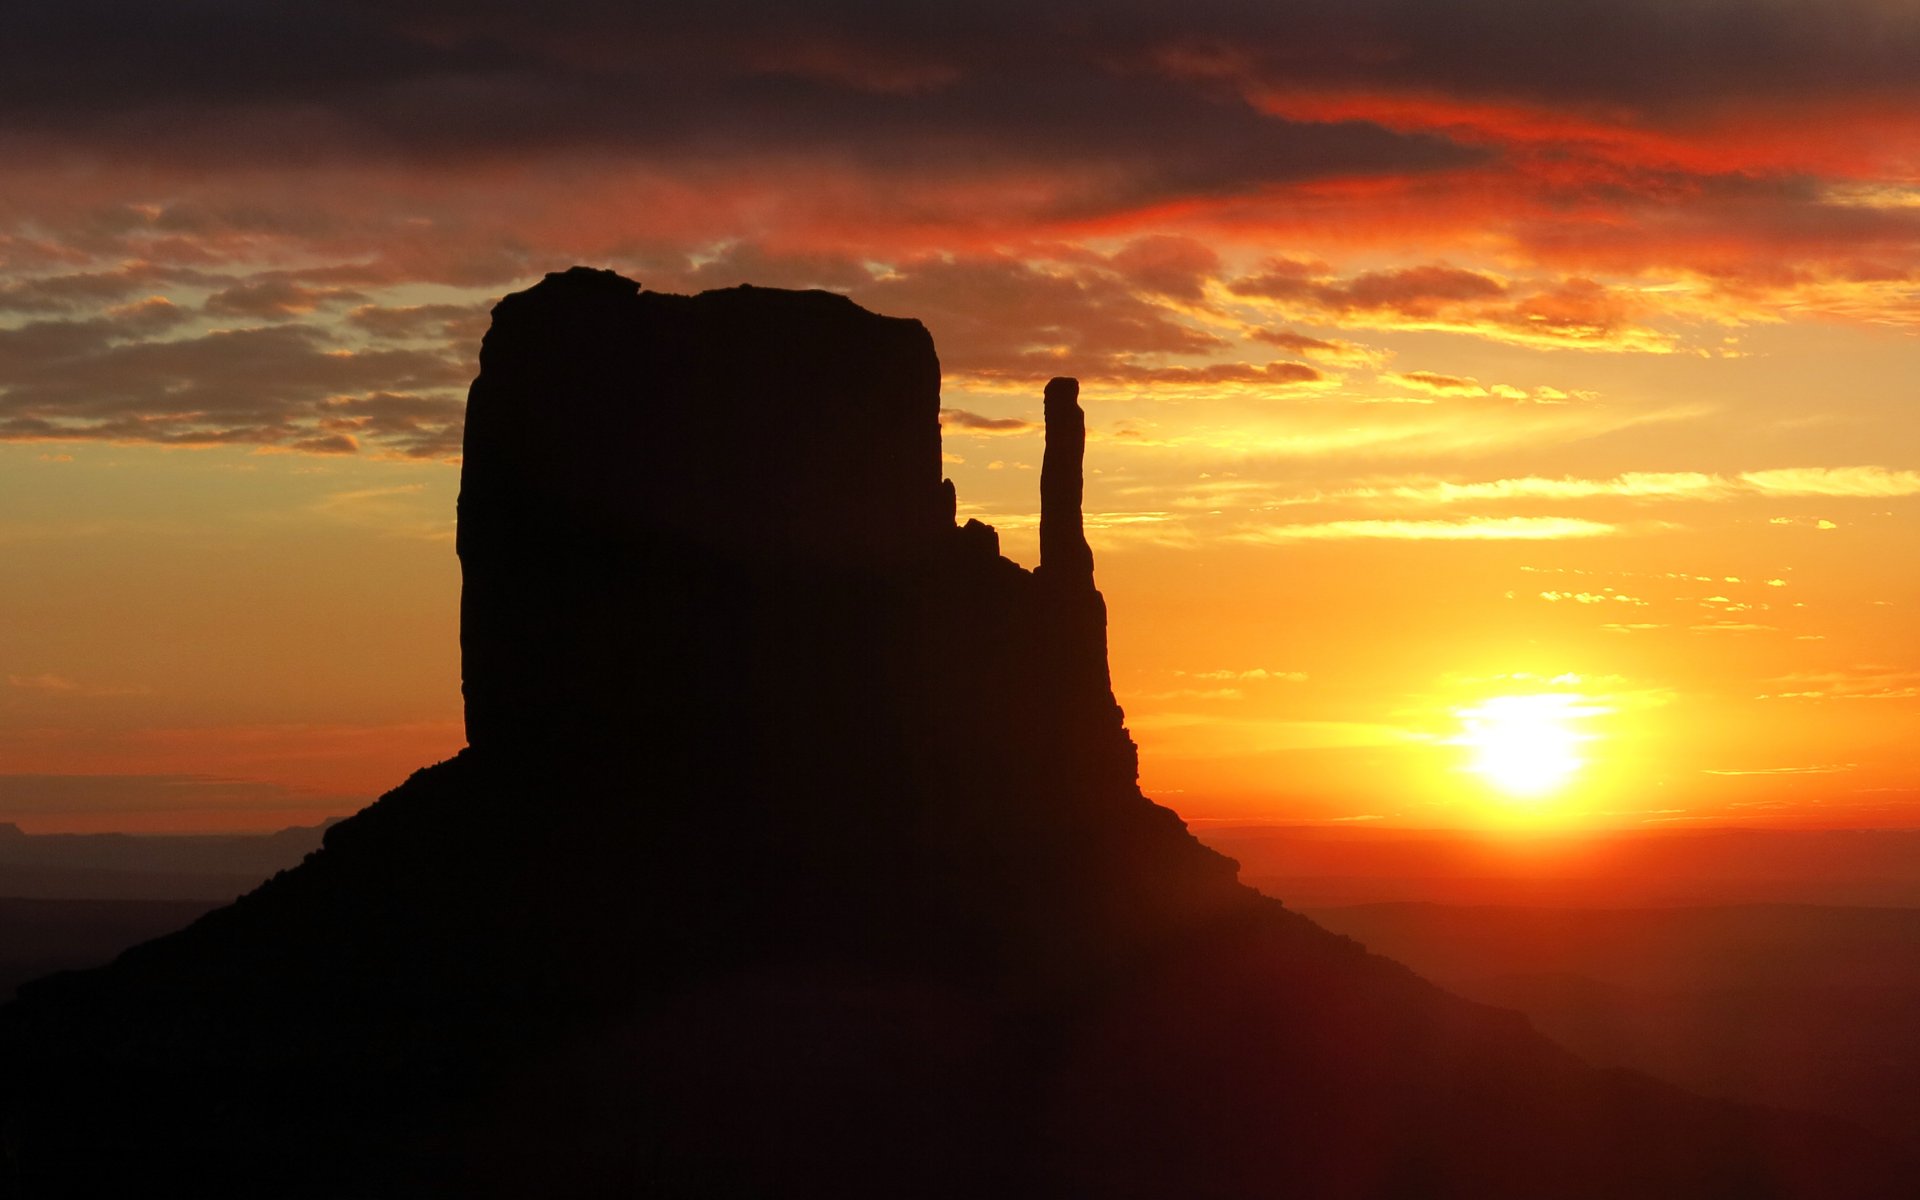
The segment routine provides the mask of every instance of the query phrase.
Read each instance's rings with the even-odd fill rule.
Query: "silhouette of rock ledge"
[[[672,633],[647,621],[690,621],[691,615],[648,606],[664,561],[755,572],[850,566],[881,574],[923,555],[954,522],[954,496],[941,476],[938,365],[930,336],[918,322],[876,316],[837,294],[740,287],[688,297],[646,292],[610,272],[576,268],[502,301],[483,345],[466,423],[459,548],[465,579],[462,626],[469,733],[475,747],[529,743],[535,729],[558,724],[565,739],[630,717],[624,697],[646,683],[635,656]]]
[[[1138,791],[1135,755],[1107,677],[1104,610],[1079,522],[1081,415],[1068,380],[1049,385],[1041,570],[1009,563],[986,525],[954,526],[952,491],[939,477],[937,365],[926,331],[828,295],[743,288],[691,297],[653,295],[611,273],[574,268],[499,304],[472,393],[460,512],[463,669],[471,745],[330,830],[323,850],[233,905],[102,968],[30,984],[0,1016],[6,1196],[120,1196],[186,1180],[198,1196],[618,1195],[735,1196],[1873,1197],[1914,1195],[1907,1166],[1848,1126],[1704,1101],[1639,1077],[1588,1070],[1509,1014],[1460,1001],[1237,884],[1233,868]]]

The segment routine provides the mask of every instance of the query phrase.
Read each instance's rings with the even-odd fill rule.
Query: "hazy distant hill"
[[[23,982],[61,971],[103,965],[130,947],[183,928],[219,903],[206,900],[93,900],[0,898],[0,1001],[4,1001]]]
[[[296,866],[308,854],[319,849],[327,825],[291,828],[264,835],[27,834],[11,823],[0,823],[0,898],[227,901],[255,887],[276,872]]]
[[[179,930],[206,912],[254,888],[275,873],[294,867],[320,846],[326,826],[291,828],[270,834],[162,836],[114,834],[27,834],[11,823],[0,823],[0,1000],[24,982],[53,972],[102,965],[133,945]]]
[[[1564,907],[1608,907],[1787,903],[1920,908],[1920,830],[1664,829],[1535,834],[1342,826],[1218,825],[1200,832],[1201,840],[1240,862],[1242,879],[1297,908],[1422,901],[1458,905],[1538,905]]]
[[[1315,920],[1409,966],[1460,995],[1524,1012],[1540,1029],[1597,1064],[1641,1069],[1716,1096],[1838,1114],[1920,1147],[1920,909],[1772,905],[1624,910],[1461,907],[1424,904],[1387,904],[1311,911]]]

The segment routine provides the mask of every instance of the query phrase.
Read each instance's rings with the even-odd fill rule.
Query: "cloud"
[[[452,342],[464,348],[477,345],[488,324],[489,305],[434,304],[387,306],[369,303],[354,308],[346,314],[346,323],[380,339],[391,340],[425,339]]]
[[[1253,543],[1281,543],[1303,540],[1369,540],[1373,539],[1466,541],[1489,540],[1537,540],[1607,536],[1620,531],[1616,525],[1581,519],[1541,517],[1470,518],[1456,521],[1430,520],[1350,520],[1305,524],[1284,524],[1244,530],[1230,536],[1232,540]]]
[[[403,278],[503,285],[574,256],[650,267],[752,233],[791,256],[803,250],[863,267],[868,250],[1011,249],[1072,241],[1139,295],[1196,305],[1209,295],[1214,234],[1250,245],[1360,249],[1370,270],[1308,279],[1295,300],[1358,325],[1475,327],[1510,341],[1658,351],[1672,344],[1648,322],[1679,310],[1775,319],[1783,296],[1850,319],[1920,318],[1911,290],[1920,220],[1902,169],[1919,122],[1920,16],[1883,0],[1745,6],[1737,23],[1701,0],[1515,6],[1505,0],[1360,0],[1339,6],[1112,3],[1092,22],[1076,4],[998,0],[945,8],[845,0],[798,6],[743,0],[631,10],[590,0],[559,0],[536,15],[488,0],[458,7],[422,0],[342,11],[314,0],[267,5],[221,0],[125,11],[102,0],[77,0],[24,15],[0,50],[0,148],[10,167],[0,258],[10,269],[81,278],[134,255],[217,273],[250,261],[359,263]],[[1502,264],[1500,274],[1447,263],[1379,266],[1411,245]],[[109,162],[121,169],[78,175],[71,161]],[[55,287],[21,302],[64,304]]]
[[[393,413],[393,396],[455,389],[466,382],[468,369],[457,359],[419,349],[340,349],[317,327],[294,323],[224,330],[153,340],[156,326],[174,323],[170,303],[135,305],[83,320],[39,321],[0,331],[0,440],[98,440],[189,445],[241,444],[329,453],[353,451],[356,431],[393,438],[402,453],[445,443],[457,401],[442,401],[443,424],[431,431]]]
[[[1867,665],[1832,671],[1796,673],[1778,677],[1770,682],[1781,690],[1758,695],[1756,699],[1771,700],[1791,699],[1886,700],[1907,700],[1920,698],[1920,671],[1874,665]]]
[[[1694,472],[1647,473],[1631,472],[1608,479],[1521,477],[1466,483],[1435,480],[1347,489],[1333,493],[1328,498],[1369,500],[1386,499],[1427,504],[1447,504],[1507,500],[1574,500],[1604,497],[1639,499],[1716,499],[1732,494],[1738,489],[1723,478]]]
[[[205,304],[206,311],[216,315],[274,319],[307,315],[326,304],[365,300],[363,293],[343,288],[312,288],[287,278],[266,278],[236,283],[209,296]]]
[[[1786,468],[1742,473],[1738,478],[1746,485],[1766,495],[1883,498],[1920,495],[1920,471],[1891,469],[1880,466]]]
[[[1050,5],[1029,12],[996,3],[960,14],[885,8],[859,0],[798,9],[751,1],[635,13],[596,3],[559,3],[537,21],[497,3],[444,10],[428,1],[344,14],[311,0],[266,8],[233,0],[211,0],[188,9],[127,13],[58,12],[35,16],[0,55],[0,126],[13,131],[15,157],[84,144],[119,153],[130,164],[179,163],[203,169],[326,161],[479,162],[562,147],[689,170],[802,156],[904,181],[1015,173],[1046,181],[1030,191],[1055,212],[1103,211],[1177,195],[1251,192],[1275,182],[1388,170],[1425,169],[1477,160],[1480,153],[1425,134],[1396,134],[1376,125],[1293,122],[1257,111],[1243,96],[1153,71],[1148,48],[1170,27],[1120,18],[1111,34],[1060,36],[1073,15]],[[166,70],[186,54],[204,70]],[[1056,49],[1038,58],[1025,48],[1039,43]]]
[[[1175,676],[1184,676],[1207,681],[1268,681],[1305,682],[1309,677],[1306,672],[1290,671],[1271,671],[1262,667],[1238,670],[1231,669],[1204,671],[1174,671]]]
[[[1228,282],[1229,293],[1322,321],[1389,329],[1438,329],[1472,334],[1508,342],[1619,351],[1670,352],[1677,343],[1673,335],[1652,329],[1646,322],[1657,310],[1643,293],[1613,288],[1589,278],[1573,277],[1517,284],[1480,272],[1438,263],[1371,271],[1343,278],[1325,263],[1272,258],[1257,273]],[[1476,381],[1423,373],[1398,377],[1420,387],[1423,376],[1436,382],[1428,390],[1482,391]]]
[[[102,270],[20,275],[0,283],[0,312],[45,313],[68,313],[125,300],[141,293],[154,293],[178,286],[205,283],[210,277],[204,272],[164,266],[136,260]]]
[[[1583,591],[1543,591],[1539,593],[1540,599],[1550,602],[1567,601],[1582,605],[1593,605],[1611,602],[1624,603],[1637,606],[1646,606],[1649,602],[1639,597],[1613,592],[1611,588],[1599,593]]]
[[[948,374],[1028,383],[1067,373],[1087,380],[1149,377],[1165,355],[1210,355],[1228,347],[1226,339],[1188,323],[1180,312],[1136,293],[1130,283],[1101,262],[1028,263],[1004,254],[922,256],[904,261],[883,276],[851,289],[853,299],[878,312],[914,314],[935,333]],[[1283,370],[1319,375],[1302,363]]]
[[[408,458],[448,459],[461,453],[464,424],[465,401],[457,396],[379,391],[363,395],[331,397],[321,403],[318,425],[338,436],[355,440],[370,439],[389,452]]]
[[[1257,327],[1248,331],[1247,336],[1252,339],[1300,355],[1345,363],[1377,365],[1388,357],[1387,352],[1342,339],[1327,339],[1312,337],[1292,330]]]
[[[1440,395],[1485,395],[1488,390],[1471,377],[1459,377],[1427,372],[1408,372],[1387,375],[1386,379],[1403,386]]]
[[[948,430],[961,435],[1015,435],[1033,432],[1041,428],[1038,422],[1016,417],[998,418],[989,417],[959,409],[941,408],[940,418],[943,431]]]
[[[105,320],[111,322],[128,336],[149,337],[167,332],[191,321],[191,314],[165,297],[157,295],[107,308],[102,315]]]
[[[1248,7],[1223,0],[1199,0],[1176,7],[1127,1],[1106,6],[1098,23],[1058,0],[988,0],[957,10],[833,0],[798,8],[751,0],[635,11],[585,0],[557,0],[536,13],[488,0],[457,6],[417,0],[340,14],[330,5],[297,1],[263,9],[240,0],[210,0],[113,24],[98,20],[105,4],[78,2],[34,13],[4,59],[12,84],[3,94],[16,115],[63,128],[140,104],[222,107],[340,103],[357,88],[371,114],[412,94],[421,110],[395,137],[439,127],[448,140],[468,139],[483,117],[506,116],[513,101],[549,117],[560,103],[584,107],[658,73],[681,87],[706,82],[703,100],[745,80],[802,81],[867,97],[970,97],[968,80],[1044,85],[1019,73],[1033,46],[1048,46],[1047,65],[1098,65],[1248,85],[1293,83],[1332,94],[1393,90],[1403,95],[1475,96],[1516,106],[1565,104],[1587,111],[1684,113],[1729,97],[1826,99],[1847,89],[1904,94],[1915,86],[1908,67],[1920,54],[1920,19],[1901,6],[1862,0],[1834,0],[1817,8],[1758,6],[1732,24],[1721,7],[1692,0],[1587,0],[1542,8],[1516,7],[1493,0],[1358,0],[1335,7]],[[221,69],[189,73],[167,69],[189,47]],[[465,122],[442,106],[458,96],[480,111]],[[573,95],[551,94],[566,72],[584,76]],[[1578,47],[1579,54],[1542,54],[1541,47]],[[494,134],[502,140],[529,136],[513,127]]]
[[[1337,279],[1326,264],[1274,258],[1257,274],[1233,281],[1228,287],[1236,295],[1276,300],[1306,302],[1333,315],[1346,316],[1359,313],[1388,312],[1409,318],[1433,318],[1461,303],[1506,297],[1508,284],[1482,273],[1441,265],[1428,265],[1369,272],[1344,280]]]
[[[1427,460],[1486,454],[1502,449],[1525,448],[1536,454],[1542,446],[1569,443],[1628,428],[1695,419],[1700,411],[1682,408],[1630,408],[1623,406],[1529,406],[1518,411],[1507,406],[1369,405],[1360,409],[1322,393],[1307,393],[1319,402],[1273,405],[1264,394],[1243,395],[1233,423],[1166,428],[1135,417],[1128,428],[1114,434],[1115,444],[1217,451],[1237,464],[1338,455]],[[1331,493],[1281,498],[1290,503],[1315,503],[1350,497]],[[1219,400],[1235,396],[1236,389],[1225,385],[1211,398]]]
[[[1349,280],[1317,285],[1312,292],[1313,298],[1329,310],[1342,315],[1363,312],[1389,312],[1411,318],[1431,318],[1460,303],[1508,296],[1508,285],[1483,273],[1445,266],[1428,265],[1364,273]]]
[[[1769,525],[1782,526],[1794,526],[1811,528],[1821,531],[1829,531],[1839,528],[1838,524],[1830,519],[1805,516],[1776,516],[1768,519]]]
[[[1108,260],[1119,275],[1143,291],[1193,303],[1204,301],[1206,284],[1219,271],[1221,260],[1217,252],[1203,243],[1189,237],[1157,235],[1131,241]]]
[[[50,394],[51,358],[21,374],[0,363],[0,437],[113,439],[449,457],[458,431],[442,414],[395,415],[386,397],[448,398],[465,379],[486,303],[418,288],[426,281],[499,292],[566,260],[613,262],[660,288],[757,283],[836,288],[879,310],[921,316],[935,331],[952,382],[1020,390],[1060,372],[1181,399],[1333,389],[1343,368],[1382,365],[1386,354],[1327,331],[1441,330],[1527,346],[1656,352],[1721,345],[1722,324],[1810,312],[1920,324],[1920,208],[1896,161],[1914,141],[1920,17],[1863,1],[1754,7],[1734,28],[1697,0],[1516,6],[1496,0],[1361,0],[1342,6],[1114,3],[1096,21],[1051,0],[935,7],[838,0],[795,8],[748,0],[648,10],[564,0],[536,15],[507,6],[414,0],[344,13],[310,0],[268,6],[224,0],[124,13],[101,0],[38,7],[0,48],[0,142],[10,180],[0,218],[0,311],[113,325],[119,349],[80,352],[77,375],[103,399]],[[268,353],[254,324],[309,328],[312,350],[444,351],[444,375],[361,357],[349,365],[290,360],[284,383],[229,378]],[[1573,393],[1411,370],[1397,380],[1420,395],[1553,403]],[[241,340],[190,351],[134,350],[134,343],[204,341],[216,317]],[[1353,435],[1413,455],[1419,441],[1384,421]],[[1780,495],[1911,494],[1819,491],[1760,472],[1749,483]],[[142,359],[170,381],[156,393],[123,377]],[[1337,435],[1312,427],[1282,454],[1315,453]],[[1285,353],[1272,363],[1235,349],[1251,341]],[[1495,437],[1482,426],[1435,452]]]
[[[51,673],[43,673],[35,675],[10,674],[6,677],[9,688],[56,697],[120,697],[150,694],[151,689],[145,685],[129,684],[85,684],[64,676]]]
[[[1324,373],[1309,364],[1281,360],[1260,364],[1241,362],[1220,362],[1197,366],[1148,366],[1129,363],[1115,363],[1087,377],[1087,381],[1162,384],[1187,387],[1230,383],[1239,384],[1284,385],[1320,383],[1326,380]]]
[[[1163,700],[1186,699],[1215,700],[1239,700],[1244,698],[1244,692],[1237,688],[1218,688],[1208,689],[1184,688],[1143,694],[1142,699]]]
[[[1920,472],[1898,471],[1876,466],[1838,468],[1791,468],[1726,476],[1699,472],[1629,472],[1606,479],[1530,476],[1471,482],[1429,479],[1346,488],[1312,497],[1313,501],[1395,501],[1439,505],[1514,500],[1574,501],[1601,497],[1646,501],[1719,501],[1758,496],[1806,496],[1880,498],[1920,494]],[[1808,524],[1824,529],[1836,528],[1833,522],[1809,518],[1770,517],[1772,524]]]

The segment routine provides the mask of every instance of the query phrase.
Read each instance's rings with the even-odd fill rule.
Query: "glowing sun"
[[[1457,711],[1465,726],[1465,733],[1456,740],[1473,752],[1468,767],[1505,795],[1520,799],[1540,799],[1561,790],[1585,763],[1578,751],[1585,737],[1571,723],[1585,712],[1578,696],[1563,694],[1495,696],[1474,708]]]

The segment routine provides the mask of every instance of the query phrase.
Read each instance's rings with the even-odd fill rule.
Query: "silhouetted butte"
[[[1639,1076],[1590,1070],[1506,1013],[1460,1001],[1236,883],[1234,868],[1138,791],[1135,752],[1107,678],[1104,607],[1080,522],[1082,416],[1072,380],[1046,386],[1040,565],[1028,572],[1001,556],[991,527],[956,522],[953,488],[941,478],[938,363],[926,329],[827,294],[741,287],[689,297],[651,293],[612,273],[574,268],[500,302],[470,397],[459,519],[463,669],[470,745],[331,829],[322,850],[238,902],[100,969],[29,984],[0,1017],[9,1195],[103,1196],[189,1185],[198,1196],[632,1195],[739,1196],[1863,1197],[1913,1195],[1905,1165],[1849,1126],[1700,1100]]]

